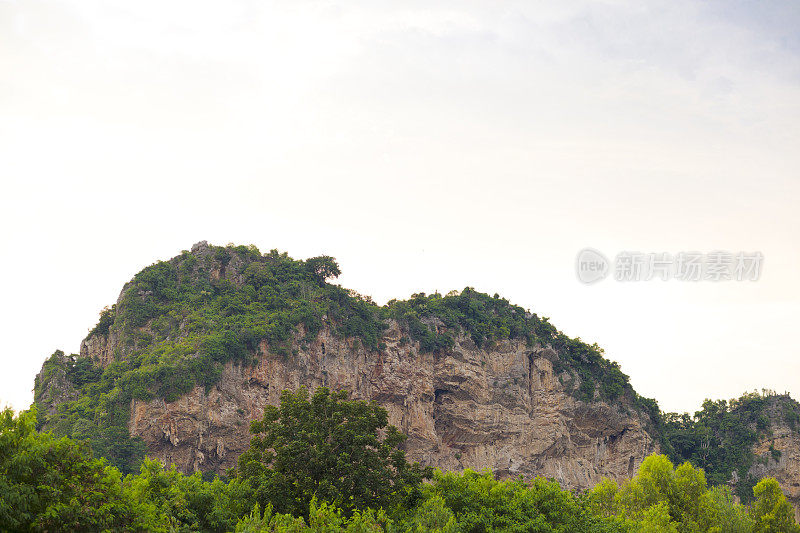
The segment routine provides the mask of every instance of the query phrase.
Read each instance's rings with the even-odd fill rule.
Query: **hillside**
[[[211,246],[202,241],[173,259],[145,268],[124,286],[117,303],[105,310],[75,356],[56,352],[45,363],[34,385],[39,428],[80,439],[89,439],[93,449],[125,471],[135,470],[145,453],[184,470],[223,473],[249,445],[248,422],[259,417],[265,405],[277,403],[281,390],[323,386],[350,391],[355,398],[374,400],[388,410],[391,422],[410,437],[404,445],[411,459],[447,470],[492,468],[499,476],[546,475],[573,489],[587,489],[606,477],[620,480],[630,477],[648,455],[662,450],[677,461],[690,460],[706,469],[713,483],[731,483],[744,498],[756,480],[765,475],[775,476],[795,505],[800,501],[800,437],[797,432],[800,407],[787,396],[750,395],[731,403],[707,402],[696,416],[659,413],[656,402],[637,395],[617,365],[603,357],[602,349],[563,335],[546,320],[505,300],[469,289],[446,295],[418,295],[382,306],[330,282],[340,272],[333,258],[321,257],[300,261],[275,251],[263,255],[253,246]]]

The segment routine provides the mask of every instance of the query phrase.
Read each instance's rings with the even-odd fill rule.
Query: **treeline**
[[[226,477],[205,481],[200,473],[185,475],[151,460],[145,460],[138,473],[123,475],[103,459],[94,458],[87,443],[35,431],[35,411],[14,415],[9,409],[0,413],[0,531],[85,531],[390,532],[730,532],[800,532],[792,509],[774,479],[762,479],[753,489],[753,502],[747,507],[737,503],[726,486],[709,487],[703,470],[686,463],[675,468],[665,455],[646,458],[635,478],[620,485],[608,479],[581,495],[562,490],[556,482],[544,479],[497,481],[490,472],[440,473],[408,462],[399,446],[405,437],[387,423],[387,412],[376,404],[348,400],[345,393],[320,388],[311,396],[304,390],[283,393],[279,407],[268,406],[262,419],[251,424],[252,445]]]

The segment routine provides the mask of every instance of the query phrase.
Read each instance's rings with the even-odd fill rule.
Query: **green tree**
[[[140,500],[122,483],[121,474],[117,469],[107,466],[104,460],[92,458],[89,448],[66,438],[56,438],[48,433],[36,433],[35,428],[35,411],[23,412],[16,417],[8,408],[0,413],[0,531],[165,531],[152,503]]]
[[[736,501],[730,489],[725,486],[718,486],[712,488],[709,492],[711,501],[718,519],[716,526],[719,533],[749,533],[753,531],[755,522],[748,514],[748,509]]]
[[[423,478],[431,476],[431,469],[407,463],[404,452],[397,448],[406,437],[389,424],[386,410],[374,403],[347,400],[346,391],[332,392],[322,386],[310,399],[307,389],[301,388],[297,392],[283,391],[279,407],[267,406],[262,420],[253,422],[251,428],[253,435],[250,449],[239,457],[237,477],[250,483],[263,509],[270,502],[278,512],[307,516],[312,499],[329,502],[349,513],[354,509],[379,508],[391,509],[413,503]]]
[[[455,517],[453,513],[446,505],[445,500],[438,495],[434,495],[422,501],[415,513],[411,527],[409,528],[412,533],[456,533],[458,530]]]
[[[467,469],[463,474],[437,472],[434,482],[424,488],[427,499],[440,497],[455,516],[457,531],[472,532],[497,531],[542,532],[588,532],[617,530],[612,523],[591,515],[577,498],[567,491],[563,491],[556,482],[538,478],[527,483],[520,479],[503,481],[496,480],[491,472],[476,472]],[[441,516],[440,521],[444,521],[447,516]]]
[[[662,455],[654,455],[645,459],[635,477],[618,488],[614,481],[607,480],[597,485],[587,496],[589,510],[604,516],[616,516],[631,527],[640,527],[647,531],[668,531],[689,532],[710,531],[718,520],[715,507],[709,493],[703,471],[686,462],[675,469],[667,457]]]
[[[753,452],[753,444],[770,433],[770,419],[766,413],[770,410],[792,410],[794,402],[787,397],[764,391],[764,395],[757,393],[748,393],[728,402],[724,400],[713,401],[705,400],[700,411],[691,416],[687,414],[668,413],[664,415],[663,438],[662,448],[677,463],[687,461],[703,469],[711,485],[721,485],[730,482],[734,471],[738,472],[738,481],[734,493],[746,504],[752,499],[752,488],[757,480],[747,474],[757,458]]]
[[[320,284],[331,278],[337,278],[341,273],[339,266],[335,259],[330,256],[321,256],[311,258],[305,261],[305,265],[308,271]]]
[[[197,531],[220,532],[231,531],[235,526],[238,519],[248,513],[253,503],[249,488],[236,480],[226,483],[217,478],[210,482],[203,480],[200,471],[188,476],[177,471],[174,465],[167,470],[160,462],[145,458],[139,474],[126,476],[125,481],[138,499],[152,503],[165,521],[169,523],[172,531]]]
[[[272,506],[268,505],[262,514],[257,503],[249,515],[238,521],[235,529],[236,533],[333,533],[337,532],[358,533],[381,533],[385,530],[381,524],[389,522],[384,513],[371,510],[355,511],[351,517],[345,517],[341,509],[331,505],[313,500],[310,504],[308,525],[302,517],[296,517],[286,514],[274,514]]]
[[[642,514],[642,518],[640,524],[636,527],[631,528],[638,533],[678,533],[677,525],[671,519],[668,506],[665,502],[661,502],[644,510]]]
[[[793,510],[782,491],[777,481],[772,478],[763,478],[753,489],[755,499],[750,508],[750,514],[755,522],[754,533],[799,533],[800,529],[795,520]]]

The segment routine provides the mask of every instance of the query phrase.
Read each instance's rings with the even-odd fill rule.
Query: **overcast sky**
[[[0,0],[0,278],[3,284],[0,312],[0,401],[21,410],[31,404],[34,375],[55,348],[74,353],[102,309],[115,301],[123,284],[145,265],[176,255],[199,240],[277,248],[299,259],[326,253],[339,259],[342,283],[382,302],[416,293],[476,287],[546,316],[567,334],[600,344],[622,367],[639,393],[656,398],[664,410],[696,410],[704,398],[728,398],[765,387],[800,397],[800,269],[800,4],[793,1],[430,2],[74,1]],[[588,245],[612,257],[619,252],[760,251],[766,259],[758,282],[578,282],[575,272],[576,253]]]

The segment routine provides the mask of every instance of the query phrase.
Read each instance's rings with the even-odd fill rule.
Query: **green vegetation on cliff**
[[[406,301],[391,300],[386,306],[377,306],[371,299],[326,281],[341,274],[336,261],[328,255],[299,261],[275,250],[262,255],[255,246],[207,247],[143,269],[125,288],[119,306],[104,312],[95,330],[116,333],[125,348],[114,357],[127,364],[121,384],[137,399],[161,397],[171,401],[197,385],[212,385],[218,378],[222,363],[233,360],[248,363],[264,341],[271,352],[290,358],[297,333],[304,333],[301,342],[312,340],[325,323],[343,337],[358,341],[371,350],[381,349],[380,336],[389,319],[398,320],[424,353],[452,348],[456,335],[465,334],[479,347],[490,349],[494,343],[509,339],[525,341],[529,345],[552,345],[559,353],[558,370],[573,373],[581,385],[575,392],[586,401],[594,399],[597,390],[603,398],[613,399],[630,389],[628,379],[615,363],[604,358],[598,345],[588,345],[561,333],[545,319],[509,303],[506,299],[481,293],[469,287],[445,296],[416,294]]]
[[[665,451],[676,461],[688,461],[704,469],[709,480],[714,485],[725,484],[731,480],[735,471],[737,480],[736,495],[747,503],[752,497],[752,488],[759,481],[748,472],[757,461],[776,461],[780,456],[780,452],[773,449],[770,457],[756,457],[752,450],[756,441],[771,436],[773,424],[785,423],[793,430],[800,429],[793,423],[800,412],[800,406],[787,396],[765,391],[765,394],[749,393],[730,401],[720,400],[716,401],[706,400],[694,415],[673,413],[664,415],[664,435]]]
[[[117,334],[123,347],[114,357],[126,366],[120,385],[136,399],[164,398],[170,402],[198,385],[209,386],[218,380],[223,364],[229,361],[251,364],[263,341],[277,355],[291,357],[293,335],[301,327],[307,340],[314,338],[326,319],[342,336],[359,338],[369,348],[376,348],[381,327],[374,303],[325,280],[339,275],[339,268],[332,258],[323,256],[303,261],[295,260],[274,250],[264,256],[254,247],[234,247],[209,247],[201,254],[185,253],[167,262],[161,262],[144,269],[126,286],[118,306],[116,318],[108,330]]]
[[[90,440],[97,454],[105,457],[126,473],[136,469],[144,454],[144,447],[127,433],[130,398],[146,400],[158,397],[171,402],[198,385],[209,387],[218,380],[225,362],[252,363],[263,340],[274,353],[291,358],[293,333],[302,327],[308,340],[320,330],[323,319],[330,321],[342,336],[359,338],[367,347],[376,348],[381,324],[374,303],[325,280],[340,273],[334,259],[323,256],[299,262],[275,251],[262,255],[255,247],[240,247],[207,247],[197,254],[186,252],[172,260],[147,267],[125,286],[119,304],[103,311],[98,324],[89,334],[117,340],[113,360],[104,367],[90,358],[70,356],[57,352],[46,361],[35,386],[35,401],[39,408],[38,427],[51,429],[58,435]]]
[[[413,295],[408,301],[391,300],[382,310],[382,316],[396,319],[406,324],[412,339],[420,343],[420,349],[424,351],[446,350],[454,345],[454,334],[464,333],[478,346],[489,346],[494,342],[508,339],[525,341],[530,346],[537,344],[554,347],[560,358],[554,363],[556,373],[567,372],[580,381],[580,388],[573,389],[577,396],[584,401],[594,401],[599,388],[600,397],[609,400],[615,399],[627,391],[632,392],[626,375],[622,373],[617,363],[605,359],[601,348],[596,345],[588,345],[577,339],[570,338],[556,329],[548,320],[510,303],[498,295],[490,296],[468,287],[459,293],[454,291],[444,296],[437,293],[429,295],[422,293]]]
[[[128,432],[129,409],[126,395],[116,385],[121,376],[120,365],[113,363],[103,370],[92,359],[69,356],[57,350],[45,363],[41,373],[37,376],[34,389],[34,404],[37,408],[37,428],[47,427],[57,437],[67,436],[88,443],[97,457],[104,457],[124,473],[136,472],[145,453],[145,446],[141,439],[131,437]]]

